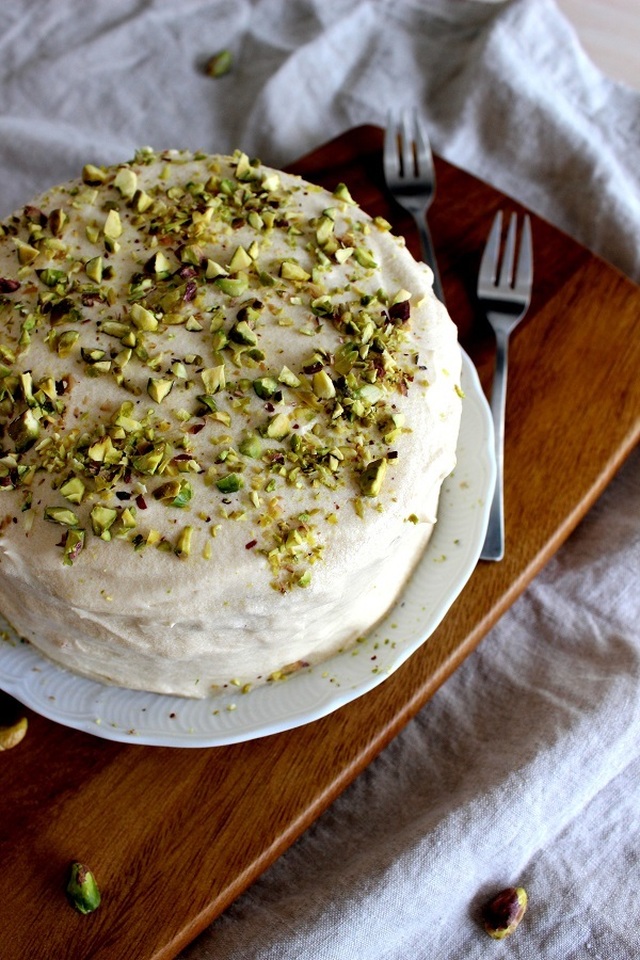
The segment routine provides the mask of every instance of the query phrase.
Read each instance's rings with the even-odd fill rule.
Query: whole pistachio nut
[[[377,497],[380,493],[385,477],[387,466],[387,460],[384,458],[378,458],[367,465],[360,475],[360,485],[363,495],[369,497]]]
[[[77,911],[83,914],[88,914],[96,910],[100,904],[101,896],[94,875],[88,867],[80,862],[75,861],[70,865],[69,877],[66,889],[67,896],[70,903]]]
[[[16,722],[10,725],[4,726],[0,726],[0,751],[8,750],[18,745],[22,740],[27,732],[28,722],[26,717],[22,717]]]
[[[483,911],[483,923],[485,931],[494,939],[502,939],[512,934],[517,928],[525,914],[528,900],[526,890],[521,887],[510,887],[501,891],[485,904]]]

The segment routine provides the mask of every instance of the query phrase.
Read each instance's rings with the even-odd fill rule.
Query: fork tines
[[[529,297],[533,278],[533,262],[531,224],[529,215],[525,213],[520,239],[517,264],[516,268],[517,224],[518,218],[515,212],[511,214],[503,253],[500,257],[503,221],[503,212],[499,209],[494,219],[481,261],[478,277],[478,295],[498,299],[502,296],[509,297],[514,294],[519,297]]]
[[[392,172],[404,180],[412,181],[419,176],[420,171],[433,171],[433,160],[430,146],[424,135],[418,116],[418,112],[415,108],[410,111],[404,111],[396,118],[391,110],[388,114],[384,147],[384,162],[387,173]]]

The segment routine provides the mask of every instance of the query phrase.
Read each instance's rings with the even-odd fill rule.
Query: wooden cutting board
[[[513,337],[507,419],[506,474],[507,555],[501,564],[481,563],[435,635],[400,669],[376,689],[333,714],[308,726],[248,743],[209,749],[167,749],[115,743],[64,728],[29,712],[29,734],[20,746],[0,756],[0,956],[5,960],[170,960],[290,845],[408,722],[475,646],[577,524],[640,437],[640,290],[614,269],[537,217],[533,217],[536,286],[530,312]],[[522,209],[485,184],[436,157],[438,193],[430,218],[449,310],[459,326],[461,341],[476,363],[485,389],[492,376],[492,337],[473,300],[479,256],[496,208]],[[381,130],[367,126],[349,132],[294,165],[297,172],[332,189],[342,179],[367,211],[387,217],[419,256],[413,223],[385,197],[381,173]],[[63,893],[67,866],[72,859],[84,860],[96,873],[104,896],[100,909],[88,917],[79,916],[67,904]],[[3,700],[5,719],[14,706]]]

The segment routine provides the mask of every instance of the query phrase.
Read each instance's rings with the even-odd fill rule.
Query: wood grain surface
[[[513,335],[507,418],[506,475],[507,554],[502,564],[481,563],[435,635],[402,667],[374,691],[323,719],[299,729],[242,744],[208,749],[169,749],[115,743],[65,728],[27,711],[30,729],[21,745],[0,755],[0,957],[11,960],[170,960],[287,848],[392,739],[472,650],[576,525],[640,437],[639,335],[640,290],[616,271],[546,223],[533,216],[536,286],[529,315]],[[493,354],[491,333],[475,307],[474,292],[479,256],[496,208],[520,209],[490,187],[437,158],[438,193],[430,219],[450,312],[459,326],[461,341],[476,363],[484,386],[490,385]],[[343,179],[366,210],[388,217],[418,254],[412,223],[386,198],[381,181],[381,130],[368,126],[350,132],[294,165],[299,173],[330,188]],[[67,866],[74,858],[84,861],[95,871],[104,899],[96,913],[82,917],[69,907],[63,895]],[[3,701],[5,713],[16,706]]]

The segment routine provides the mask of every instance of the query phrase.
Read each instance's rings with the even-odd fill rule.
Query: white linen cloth
[[[474,959],[490,955],[522,958],[624,960],[640,957],[639,845],[640,793],[640,463],[636,452],[566,544],[472,655],[399,736],[284,855],[181,955],[181,960],[406,960],[412,958]],[[0,215],[5,216],[48,185],[75,176],[83,164],[125,161],[140,144],[224,152],[239,146],[270,164],[284,165],[352,125],[385,122],[388,107],[418,106],[437,152],[529,206],[640,281],[640,93],[605,79],[587,59],[553,0],[253,0],[154,0],[88,4],[80,0],[16,0],[2,7],[0,39]],[[501,945],[490,940],[478,925],[478,907],[488,894],[513,883],[527,887],[531,905],[520,930]],[[209,56],[224,47],[235,55],[232,72],[213,81],[201,68]]]

